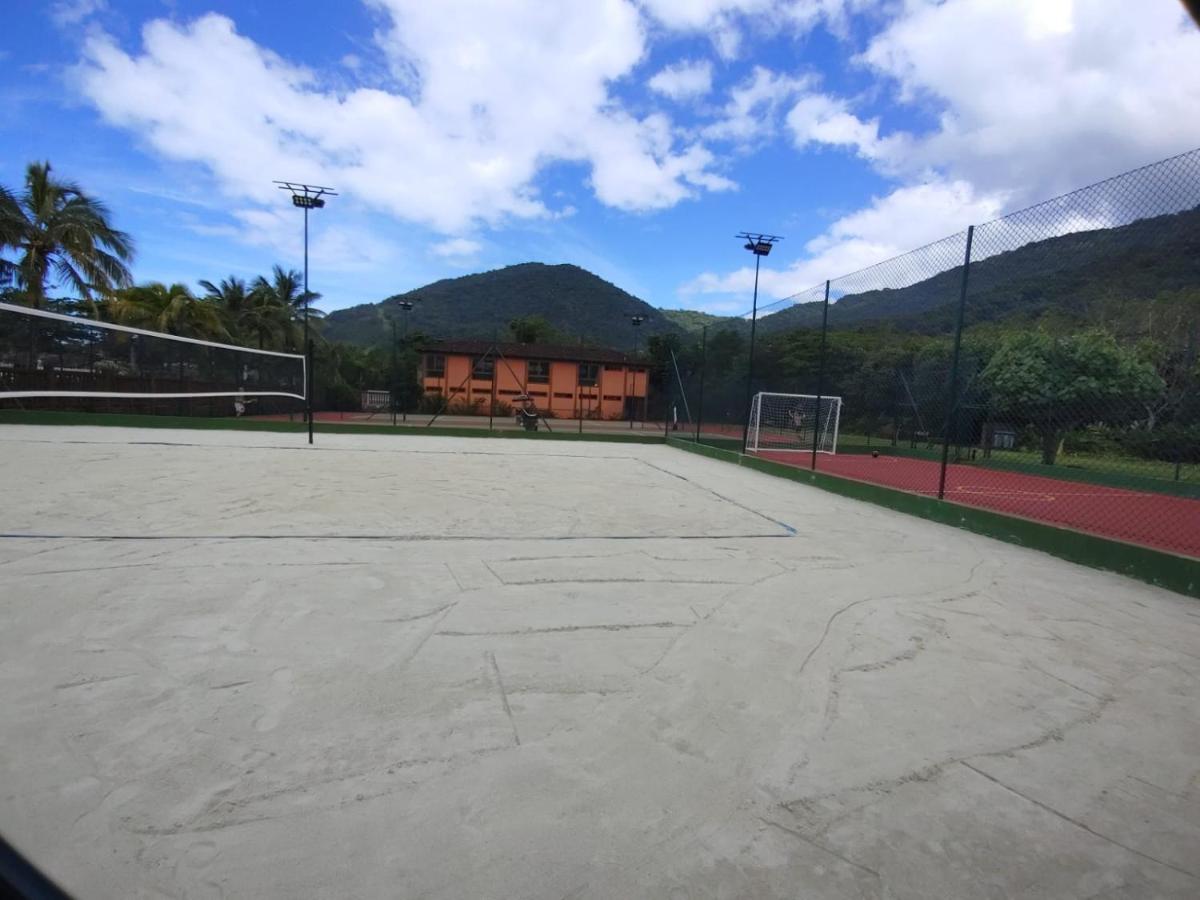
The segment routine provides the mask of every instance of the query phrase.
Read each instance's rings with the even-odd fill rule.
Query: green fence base
[[[289,433],[307,433],[307,426],[305,422],[267,421],[248,419],[71,412],[0,410],[0,424],[12,424],[213,430]],[[489,430],[485,428],[372,425],[363,425],[322,422],[315,422],[315,434],[383,434],[401,436],[425,435],[488,438],[511,438],[541,440],[582,440],[646,444],[663,444],[663,435],[561,431]]]
[[[1192,597],[1200,597],[1200,561],[1156,550],[990,511],[968,507],[928,497],[794,467],[701,444],[672,439],[669,445],[700,455],[729,462],[764,473],[817,487],[838,494],[1047,553],[1069,561],[1121,574]]]

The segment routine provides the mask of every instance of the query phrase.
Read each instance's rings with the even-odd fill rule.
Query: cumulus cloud
[[[852,273],[940,239],[973,223],[990,220],[998,214],[1007,199],[1003,193],[980,195],[965,180],[911,185],[873,199],[867,207],[836,220],[824,233],[803,245],[803,258],[785,269],[762,268],[759,281],[760,296],[773,300],[789,296],[830,278]],[[726,274],[704,273],[682,286],[681,293],[688,296],[709,294],[750,296],[755,272],[751,265]],[[953,251],[938,251],[917,260],[909,283],[936,273],[938,265],[952,266],[958,263]],[[886,286],[903,286],[899,281]]]
[[[770,137],[777,128],[777,114],[791,98],[811,85],[812,78],[805,76],[791,76],[774,72],[762,66],[756,66],[749,77],[729,91],[729,98],[718,117],[703,129],[703,136],[708,139],[743,142]]]
[[[872,40],[858,61],[896,86],[899,99],[936,111],[939,124],[930,132],[915,136],[903,162],[911,171],[934,167],[985,189],[1012,187],[1021,203],[1055,194],[1189,148],[1196,144],[1195,110],[1200,107],[1200,36],[1176,3],[1132,4],[1122,0],[954,0],[943,4],[915,3]]]
[[[628,0],[604,0],[579,6],[567,17],[555,5],[508,0],[481,5],[458,0],[432,5],[414,0],[371,0],[388,21],[377,37],[396,77],[409,87],[404,92],[362,87],[340,93],[325,85],[318,73],[290,62],[239,33],[231,20],[211,13],[185,25],[158,19],[143,28],[141,52],[127,52],[103,32],[88,38],[78,79],[81,89],[108,121],[136,132],[164,156],[205,164],[229,194],[267,203],[273,177],[330,182],[372,208],[452,234],[472,225],[551,215],[533,183],[543,167],[557,160],[589,165],[595,194],[602,203],[629,211],[655,210],[707,191],[732,186],[714,168],[714,156],[698,143],[681,143],[671,122],[660,113],[640,118],[622,109],[609,92],[610,83],[629,74],[645,54],[642,17]]]
[[[646,82],[651,89],[675,101],[701,97],[709,93],[712,87],[712,65],[708,60],[701,61],[686,61],[664,68]]]
[[[853,100],[815,91],[813,84],[796,84],[786,125],[798,149],[822,146],[854,152],[899,186],[858,212],[838,220],[825,233],[805,246],[803,259],[784,270],[764,271],[761,283],[770,296],[784,297],[812,284],[875,263],[973,223],[1196,146],[1195,110],[1200,107],[1200,35],[1175,4],[1132,4],[1119,0],[944,0],[912,0],[900,6],[854,61],[902,106],[916,110],[935,123],[925,131],[888,131],[879,118],[856,115]],[[726,274],[704,273],[681,287],[682,295],[748,293],[754,270],[746,268]],[[756,133],[755,105],[745,101],[708,134]],[[1054,233],[1107,224],[1062,208]]]

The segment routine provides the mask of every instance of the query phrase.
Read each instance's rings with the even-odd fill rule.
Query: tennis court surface
[[[1196,897],[1200,889],[1200,606],[1180,595],[661,445],[319,434],[315,449],[290,434],[5,426],[0,429],[0,729],[0,832],[79,897],[930,898]]]
[[[1200,499],[1102,485],[963,464],[950,464],[946,469],[945,500],[963,505],[977,507],[1179,554],[1200,557]],[[937,496],[940,472],[937,461],[885,455],[874,457],[863,454],[817,455],[817,471],[928,496]],[[808,468],[812,457],[806,453],[765,451],[756,455],[792,466]]]

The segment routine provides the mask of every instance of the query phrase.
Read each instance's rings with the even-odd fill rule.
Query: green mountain
[[[1112,298],[1151,297],[1159,292],[1200,285],[1200,213],[1200,209],[1140,220],[1125,226],[1070,234],[1026,244],[1014,250],[998,253],[971,264],[965,321],[969,324],[1018,317],[1033,319],[1047,312],[1078,313],[1096,302]],[[845,295],[829,306],[830,327],[842,328],[889,322],[899,329],[931,333],[953,330],[963,274],[960,266],[901,289],[885,289]],[[822,303],[799,304],[761,319],[758,327],[767,334],[802,328],[820,328]],[[977,231],[978,248],[987,251],[987,235]]]
[[[578,266],[528,263],[442,281],[381,301],[334,312],[325,319],[324,333],[331,339],[367,346],[384,342],[390,316],[403,322],[399,302],[414,301],[408,326],[434,338],[508,338],[508,323],[520,317],[540,316],[565,339],[626,350],[636,339],[630,316],[646,318],[636,337],[643,341],[653,334],[697,335],[706,324],[710,335],[725,330],[748,334],[748,321],[694,311],[657,309]],[[1180,288],[1200,286],[1200,213],[1200,209],[1140,220],[1126,226],[1070,234],[1034,242],[978,260],[970,269],[966,324],[1015,319],[1033,320],[1050,312],[1076,318],[1101,302],[1130,302]],[[830,306],[830,328],[843,329],[887,325],[898,330],[932,334],[953,331],[962,279],[961,266],[902,288],[875,290],[841,296]],[[760,336],[821,327],[821,303],[795,305],[758,320]],[[976,234],[980,253],[997,239],[981,228]]]
[[[525,263],[487,272],[442,280],[373,304],[366,304],[334,312],[324,319],[324,334],[328,339],[368,346],[384,341],[391,316],[403,327],[402,301],[412,301],[415,307],[408,315],[410,329],[435,338],[508,338],[508,323],[520,317],[538,315],[566,339],[619,349],[631,348],[636,336],[630,317],[637,314],[645,318],[636,337],[644,344],[649,335],[683,332],[683,328],[661,311],[578,266]]]

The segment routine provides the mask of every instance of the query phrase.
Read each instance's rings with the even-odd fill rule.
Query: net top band
[[[247,353],[301,360],[305,360],[305,356],[301,354],[273,351],[216,342],[158,332],[82,317],[73,316],[12,304],[0,302],[0,311],[4,311],[61,321],[72,324],[182,342],[202,346]]]

